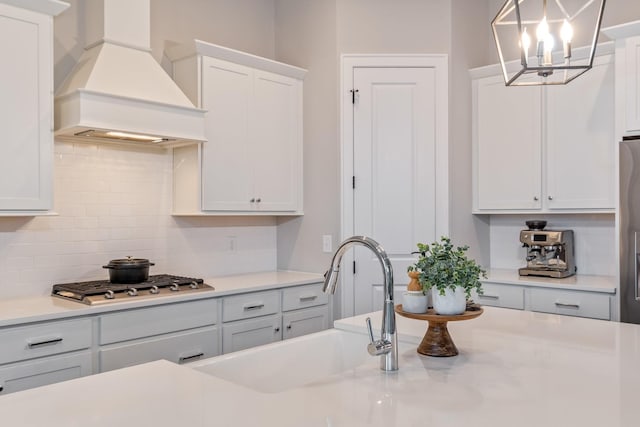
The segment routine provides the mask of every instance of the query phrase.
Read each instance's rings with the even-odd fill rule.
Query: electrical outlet
[[[332,251],[332,236],[330,235],[323,235],[322,238],[322,244],[323,252],[326,253],[331,253]]]
[[[233,252],[236,250],[237,243],[236,240],[236,236],[227,236],[228,250],[228,251]]]

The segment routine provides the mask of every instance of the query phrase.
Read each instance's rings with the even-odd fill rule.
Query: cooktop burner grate
[[[121,301],[130,297],[151,297],[171,294],[175,292],[190,292],[214,289],[210,286],[204,283],[203,279],[194,278],[164,274],[151,275],[147,281],[133,284],[114,284],[107,280],[92,281],[58,284],[53,285],[52,295],[88,304]]]

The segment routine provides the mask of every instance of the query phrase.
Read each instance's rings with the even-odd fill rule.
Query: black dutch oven
[[[109,279],[111,283],[118,284],[131,284],[145,282],[149,277],[149,267],[155,265],[147,259],[142,259],[127,257],[128,258],[111,260],[104,268],[109,269]]]

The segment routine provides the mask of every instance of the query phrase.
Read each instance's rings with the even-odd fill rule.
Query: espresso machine
[[[526,260],[527,266],[519,269],[519,275],[524,276],[530,275],[557,278],[564,278],[575,274],[577,269],[575,264],[573,230],[544,230],[547,221],[525,221],[528,229],[520,231],[520,241],[527,250]]]

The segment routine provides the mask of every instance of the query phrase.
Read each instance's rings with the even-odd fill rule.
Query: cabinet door
[[[100,365],[100,372],[116,369],[162,359],[181,364],[219,355],[219,340],[218,327],[210,327],[182,333],[165,335],[149,339],[108,346],[100,349],[99,353]]]
[[[261,210],[286,211],[295,211],[298,204],[298,189],[302,184],[299,180],[301,176],[297,171],[301,163],[299,137],[301,133],[301,85],[297,79],[257,70],[254,73],[254,98],[251,129],[252,134],[251,155],[253,159],[255,208]]]
[[[541,209],[541,89],[537,87],[506,87],[501,76],[478,79],[474,84],[474,134],[475,176],[475,193],[474,204],[476,210],[506,210]]]
[[[253,177],[251,155],[249,144],[251,102],[253,87],[253,69],[208,57],[202,57],[202,108],[207,110],[206,119],[206,132],[208,141],[202,145],[202,210],[247,210],[252,208],[251,200],[253,191]]]
[[[0,128],[2,132],[2,140],[0,144],[0,210],[46,210],[51,208],[53,147],[52,120],[53,116],[52,85],[52,39],[51,17],[5,5],[0,5],[0,56],[3,60],[0,70]]]
[[[92,372],[92,358],[90,350],[80,352],[72,353],[62,356],[54,356],[27,362],[13,364],[0,367],[0,396],[10,393],[90,375]]]
[[[609,295],[590,292],[586,292],[567,290],[540,288],[531,288],[530,293],[531,300],[530,303],[532,311],[601,319],[607,320],[611,320],[611,304]]]
[[[328,312],[328,306],[317,307],[285,313],[284,312],[282,321],[283,327],[283,338],[286,339],[292,338],[328,329],[329,325]]]
[[[550,86],[546,88],[546,139],[545,143],[546,175],[545,205],[550,209],[615,209],[615,179],[616,179],[614,158],[615,148],[614,119],[614,68],[613,55],[597,57],[593,68],[567,85],[559,86]]]
[[[228,353],[274,342],[280,341],[282,337],[281,322],[283,317],[281,317],[281,314],[223,324],[223,353]]]
[[[624,70],[624,78],[626,82],[625,105],[626,109],[625,124],[625,132],[637,134],[640,130],[640,37],[631,37],[626,40],[626,70]]]
[[[507,308],[518,309],[523,310],[525,305],[524,302],[524,290],[525,288],[519,285],[509,285],[489,283],[482,283],[483,292],[482,296],[472,291],[472,299],[482,305]]]

